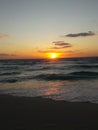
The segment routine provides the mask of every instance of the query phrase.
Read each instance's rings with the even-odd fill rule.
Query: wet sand
[[[98,104],[91,103],[87,102],[83,103],[77,102],[55,101],[50,99],[46,99],[41,97],[36,97],[32,98],[28,97],[19,97],[7,95],[0,95],[0,130],[98,130]]]

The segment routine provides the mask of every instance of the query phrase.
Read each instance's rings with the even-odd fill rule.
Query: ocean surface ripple
[[[0,94],[5,93],[16,94],[14,95],[21,96],[42,96],[51,98],[56,100],[85,101],[89,101],[98,103],[98,58],[96,57],[87,58],[71,58],[67,59],[49,60],[44,59],[18,60],[0,60]]]

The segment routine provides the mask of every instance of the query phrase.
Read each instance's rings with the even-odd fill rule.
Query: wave
[[[11,83],[22,82],[23,81],[24,82],[25,81],[37,79],[35,80],[48,80],[46,81],[53,80],[82,80],[91,79],[98,78],[98,72],[93,72],[85,71],[81,71],[79,72],[74,72],[67,74],[40,74],[36,76],[32,75],[32,76],[16,77],[11,77],[3,79],[0,80],[0,82],[5,83]]]
[[[25,81],[32,80],[34,79],[34,76],[25,76],[21,77],[15,76],[17,77],[12,77],[1,79],[0,80],[1,83],[13,83]]]
[[[80,68],[89,69],[98,68],[98,65],[94,65],[90,64],[92,65],[78,65],[72,66],[76,68]]]
[[[37,68],[26,69],[26,71],[35,71],[48,70],[52,68],[48,67],[44,67],[40,68],[41,67]]]
[[[3,66],[0,66],[1,71],[2,69],[6,70],[19,69],[19,67],[17,66],[13,66],[9,65],[11,66],[5,65],[7,66],[1,65]]]
[[[98,72],[93,72],[85,71],[82,71],[78,72],[74,72],[67,74],[41,74],[34,77],[37,79],[43,80],[41,79],[46,80],[75,80],[80,79],[78,80],[85,79],[94,78],[98,78]]]
[[[0,73],[0,76],[5,76],[8,75],[6,76],[11,75],[16,75],[21,73],[19,72],[6,72],[4,73]]]
[[[89,76],[98,76],[98,72],[85,71],[81,71],[77,72],[73,72],[69,74],[76,75],[83,75],[86,76],[84,75]]]
[[[4,79],[6,80],[1,80],[0,82],[5,83],[11,83],[20,82],[16,79]]]
[[[51,66],[41,67],[37,66],[33,68],[33,67],[25,70],[28,71],[36,71],[49,70],[61,70],[72,69],[76,68],[74,69],[97,69],[98,67],[98,65],[91,65],[93,64],[88,65],[84,65],[80,64],[81,65],[77,64],[68,64],[70,65],[65,65],[61,66],[63,65],[59,66],[53,66],[55,65]]]

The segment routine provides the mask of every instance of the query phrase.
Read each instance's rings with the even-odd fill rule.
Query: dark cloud
[[[69,45],[69,43],[65,43],[64,41],[54,41],[53,44],[54,42],[56,46],[62,46]]]
[[[74,34],[69,34],[63,36],[67,37],[84,37],[97,35],[93,32],[91,31],[87,31],[89,32],[78,33]]]
[[[70,44],[68,45],[66,45],[61,48],[68,48],[73,46]]]
[[[64,41],[55,41],[53,42],[55,46],[54,45],[53,49],[61,49],[71,47],[73,46],[69,43],[65,43]]]
[[[11,36],[7,34],[0,34],[0,38],[4,38],[9,37]]]
[[[2,57],[7,56],[17,56],[14,54],[12,54],[0,53],[0,56],[4,56]]]
[[[38,50],[39,53],[53,53],[51,52],[60,53],[64,53],[66,51],[62,50],[59,49],[62,49],[71,47],[73,46],[69,43],[65,43],[64,41],[55,41],[51,43],[54,43],[54,46],[50,48],[48,48],[45,50]]]

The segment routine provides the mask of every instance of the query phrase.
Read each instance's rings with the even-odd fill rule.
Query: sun
[[[56,53],[49,53],[48,56],[50,59],[57,59],[58,58],[58,54]]]
[[[51,53],[51,58],[53,59],[57,58],[57,57],[56,53]]]

